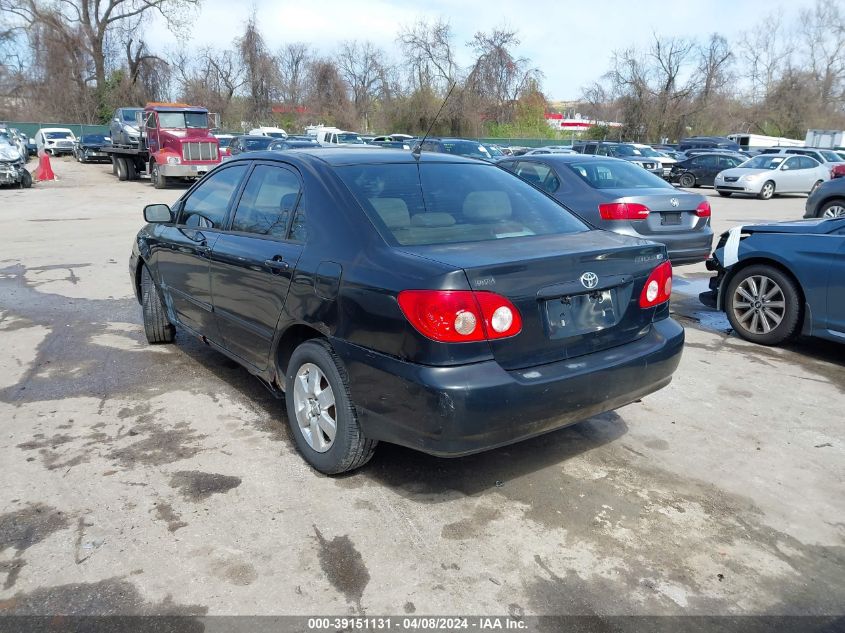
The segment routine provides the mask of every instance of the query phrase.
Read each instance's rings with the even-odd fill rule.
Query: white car
[[[35,137],[37,148],[39,152],[43,150],[52,155],[72,154],[76,142],[76,138],[74,134],[70,129],[64,128],[40,128]]]
[[[250,130],[249,135],[266,136],[277,138],[287,138],[288,135],[286,131],[278,127],[266,126],[261,126]]]
[[[809,156],[778,154],[761,154],[746,161],[737,167],[719,172],[714,181],[714,187],[721,196],[729,197],[735,193],[755,196],[766,201],[776,193],[809,193],[825,181],[830,180],[830,170]]]
[[[648,145],[636,143],[632,144],[639,150],[643,156],[656,159],[660,162],[663,168],[663,175],[664,179],[668,179],[673,165],[677,163],[678,161]]]

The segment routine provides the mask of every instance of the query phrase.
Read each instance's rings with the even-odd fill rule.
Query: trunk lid
[[[490,341],[493,354],[498,363],[508,370],[520,369],[576,357],[631,342],[648,332],[656,308],[643,309],[639,308],[639,297],[646,278],[658,265],[666,260],[665,248],[660,245],[604,231],[596,230],[582,233],[431,246],[402,247],[403,251],[463,269],[473,290],[495,292],[508,298],[520,312],[523,323],[522,331],[514,337]]]
[[[637,221],[631,221],[631,226],[640,234],[644,236],[659,235],[669,233],[686,232],[697,229],[703,229],[708,221],[696,215],[696,208],[707,199],[699,194],[694,194],[667,188],[639,189],[635,195],[630,195],[631,190],[605,190],[609,194],[617,193],[619,197],[612,201],[617,202],[625,202],[642,204],[649,208],[650,212],[646,219]]]

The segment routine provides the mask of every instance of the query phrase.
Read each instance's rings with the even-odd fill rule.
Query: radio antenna
[[[452,92],[457,82],[453,82],[446,95],[438,111],[424,136],[413,148],[412,153],[416,159],[419,159],[422,149],[422,145],[428,137],[432,130]]]

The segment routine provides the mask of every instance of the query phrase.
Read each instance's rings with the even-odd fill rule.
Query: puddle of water
[[[700,293],[709,291],[709,277],[701,278],[687,278],[676,275],[673,279],[672,291],[687,296],[691,296],[697,298]]]
[[[709,311],[697,311],[692,313],[691,317],[697,319],[700,325],[705,328],[725,333],[731,332],[732,328],[726,316],[723,312]]]

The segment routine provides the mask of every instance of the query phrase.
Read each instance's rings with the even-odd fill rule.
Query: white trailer
[[[804,141],[780,137],[776,137],[744,133],[727,134],[727,138],[737,143],[743,150],[756,149],[761,149],[775,147],[800,147],[805,145]]]
[[[835,130],[809,129],[806,138],[806,146],[819,148],[832,149],[845,147],[845,131]]]

